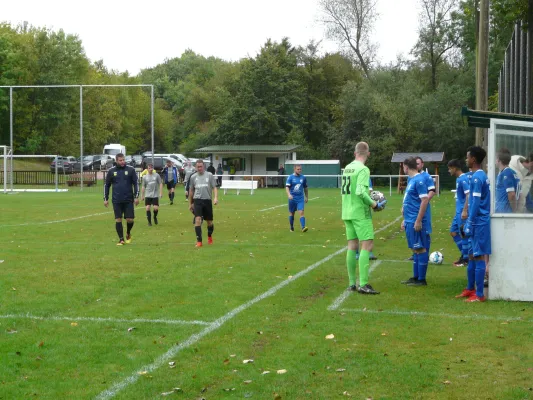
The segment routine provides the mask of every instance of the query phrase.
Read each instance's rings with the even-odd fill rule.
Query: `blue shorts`
[[[472,227],[472,234],[469,240],[469,253],[475,257],[491,254],[491,244],[490,223],[488,224],[480,225],[476,225]]]
[[[462,219],[461,217],[461,213],[457,213],[454,217],[451,224],[450,228],[450,232],[454,232],[458,234],[460,234],[460,227],[466,223],[466,219]]]
[[[430,246],[430,239],[429,235],[425,226],[423,226],[421,231],[415,231],[414,227],[414,223],[405,222],[405,229],[408,247],[413,250],[424,249],[428,249]]]
[[[294,199],[288,201],[288,205],[289,213],[293,213],[297,210],[299,211],[303,211],[304,209],[304,205],[305,203],[303,198],[299,199],[296,199],[292,198]]]

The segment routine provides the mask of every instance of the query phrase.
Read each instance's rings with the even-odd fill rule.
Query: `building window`
[[[279,165],[279,158],[277,157],[267,157],[266,160],[266,171],[278,171]]]
[[[222,163],[223,169],[229,173],[234,170],[235,172],[244,171],[245,171],[245,158],[235,157],[227,157],[229,158],[224,158],[222,159]]]

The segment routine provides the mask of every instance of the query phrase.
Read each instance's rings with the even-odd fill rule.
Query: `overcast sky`
[[[235,61],[248,56],[254,57],[268,38],[279,42],[286,35],[293,45],[306,45],[311,39],[322,40],[322,50],[331,52],[339,49],[336,44],[325,39],[324,27],[318,21],[320,14],[317,0],[272,0],[265,2],[250,0],[199,0],[195,1],[169,0],[140,1],[136,0],[95,0],[82,2],[58,0],[20,0],[3,2],[0,14],[1,20],[16,25],[25,21],[34,26],[50,28],[54,30],[63,29],[66,33],[75,34],[81,39],[87,55],[92,61],[102,59],[108,68],[135,75],[143,68],[152,67],[170,58],[179,57],[187,48],[205,56],[214,56],[227,60]],[[378,0],[378,11],[380,15],[375,27],[374,37],[379,46],[378,56],[382,63],[394,61],[400,53],[407,55],[417,40],[418,14],[418,0]]]

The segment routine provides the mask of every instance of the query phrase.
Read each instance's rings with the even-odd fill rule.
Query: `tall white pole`
[[[10,139],[11,157],[9,162],[10,164],[10,168],[11,180],[10,184],[11,188],[10,187],[12,193],[13,191],[13,180],[14,176],[13,171],[13,157],[14,153],[13,134],[13,89],[14,88],[10,87]]]
[[[84,153],[83,146],[83,87],[81,84],[79,87],[79,96],[80,118],[79,123],[80,121],[80,191],[83,191],[83,179],[84,181],[83,174],[83,151]]]

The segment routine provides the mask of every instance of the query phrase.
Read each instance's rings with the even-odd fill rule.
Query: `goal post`
[[[23,89],[72,88],[79,88],[79,139],[80,147],[79,156],[81,160],[84,156],[84,122],[83,118],[84,114],[84,110],[83,106],[84,100],[84,88],[134,88],[149,89],[150,109],[150,122],[151,144],[151,153],[154,154],[155,139],[154,100],[154,84],[79,84],[75,85],[0,85],[0,89],[9,89],[9,133],[10,141],[9,145],[12,155],[17,153],[14,144],[14,139],[13,116],[14,115],[13,94],[14,90]],[[83,178],[79,183],[81,191],[84,187]],[[103,142],[102,147],[106,144]]]

